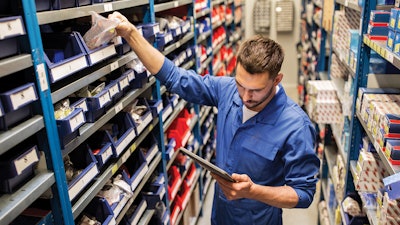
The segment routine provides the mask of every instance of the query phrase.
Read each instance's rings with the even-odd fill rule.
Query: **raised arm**
[[[164,62],[165,56],[155,48],[141,35],[133,24],[129,22],[127,18],[117,11],[107,17],[110,19],[114,19],[116,18],[122,21],[116,28],[117,34],[124,38],[128,43],[136,54],[145,67],[149,70],[151,74],[155,74],[159,72]]]

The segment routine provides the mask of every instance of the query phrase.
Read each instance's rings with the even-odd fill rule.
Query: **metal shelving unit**
[[[120,0],[118,1],[108,2],[79,7],[80,8],[71,8],[51,11],[37,12],[37,18],[40,25],[45,24],[62,21],[72,19],[88,16],[90,16],[90,11],[94,11],[98,13],[103,13],[110,12],[133,7],[145,5],[151,2],[148,0]]]
[[[350,126],[349,130],[350,134],[349,145],[348,149],[344,149],[343,146],[338,146],[337,154],[342,155],[346,165],[345,193],[355,192],[354,182],[353,178],[356,177],[356,165],[362,141],[362,137],[365,133],[373,143],[375,139],[360,115],[356,110],[356,102],[358,89],[361,87],[368,87],[370,80],[369,67],[369,62],[370,50],[377,52],[383,59],[400,69],[400,58],[395,54],[386,48],[386,41],[380,41],[372,40],[366,35],[370,18],[370,12],[375,9],[389,9],[394,6],[377,6],[377,1],[364,1],[362,8],[357,4],[352,3],[346,0],[336,0],[336,4],[341,8],[347,8],[355,10],[361,13],[361,17],[359,31],[359,37],[360,39],[355,64],[350,66],[344,58],[344,54],[334,49],[331,54],[336,54],[338,58],[350,73],[349,79],[352,79],[351,96],[352,94],[352,110],[351,115],[347,118],[349,122]],[[396,166],[391,164],[380,147],[375,145],[375,149],[389,174],[400,173],[400,166]],[[376,209],[367,209],[366,213],[369,220],[370,224],[378,224]],[[330,160],[332,153],[326,154],[329,173],[332,167]],[[396,84],[399,78],[391,77],[389,81]],[[336,86],[343,86],[342,81],[334,80]],[[343,96],[342,91],[338,89],[338,96]],[[338,143],[340,137],[334,137]]]
[[[52,189],[52,212],[40,220],[44,224],[75,224],[75,220],[82,214],[89,203],[123,164],[138,148],[148,135],[157,134],[159,151],[149,165],[149,170],[136,188],[133,196],[123,208],[120,214],[115,218],[117,223],[121,221],[125,213],[140,193],[154,171],[159,170],[165,174],[167,170],[172,163],[176,154],[172,158],[167,165],[165,158],[164,133],[177,116],[188,103],[181,99],[172,114],[165,122],[157,117],[139,134],[133,138],[117,159],[111,160],[77,197],[74,201],[70,201],[64,167],[63,158],[74,150],[137,98],[151,93],[151,98],[161,101],[161,93],[166,91],[154,77],[150,77],[149,81],[142,88],[128,91],[121,99],[108,109],[106,113],[92,123],[87,123],[80,127],[78,136],[61,148],[54,113],[54,104],[122,67],[138,57],[132,51],[122,55],[116,55],[88,68],[75,73],[70,82],[50,83],[44,53],[40,30],[40,26],[57,22],[69,21],[90,16],[90,11],[105,14],[120,10],[135,8],[146,11],[143,20],[147,22],[155,22],[155,13],[170,10],[183,6],[188,6],[188,16],[194,18],[191,31],[162,51],[164,55],[171,54],[183,45],[204,42],[211,46],[212,29],[207,32],[200,34],[194,31],[196,20],[202,17],[211,17],[211,1],[208,1],[207,8],[195,13],[193,7],[195,0],[179,0],[155,5],[153,0],[121,0],[95,4],[79,7],[56,10],[36,12],[35,0],[20,0],[23,6],[25,23],[31,49],[31,54],[26,53],[0,60],[0,79],[18,71],[32,68],[35,73],[42,114],[36,115],[7,131],[0,132],[0,155],[5,153],[23,140],[40,133],[46,140],[45,151],[48,169],[38,173],[22,187],[12,194],[0,196],[0,224],[7,224],[11,222],[48,190]],[[196,114],[191,120],[189,126],[195,139],[200,142],[200,127],[206,120],[212,108],[208,107],[199,118],[199,106],[194,105],[194,110]],[[184,63],[181,67],[198,71],[209,66],[213,59],[211,55],[205,62],[205,66],[197,65],[196,57]],[[201,177],[201,168],[197,168],[195,183],[191,186],[190,196],[196,187],[200,186],[201,193],[206,192],[210,186],[204,186]],[[241,34],[219,44],[212,54],[217,54],[224,45],[231,45],[240,39]],[[144,225],[149,223],[156,210],[146,210],[139,223]],[[234,5],[232,0],[218,0],[212,4],[232,4],[232,8],[239,7]],[[236,27],[232,19],[219,23],[218,26],[225,26]],[[204,146],[196,146],[196,153]],[[184,213],[178,216],[179,221]],[[166,203],[168,212],[170,205]],[[214,128],[211,124],[209,131]],[[213,74],[210,66],[211,76]]]
[[[166,10],[171,9],[185,5],[192,4],[193,1],[191,0],[176,0],[174,1],[164,3],[156,4],[155,3],[154,8],[155,12],[165,11]]]
[[[32,59],[30,54],[22,54],[20,55],[14,56],[0,60],[0,68],[3,68],[0,72],[0,78],[19,71],[33,66]]]
[[[44,125],[43,116],[39,115],[36,115],[31,118],[19,124],[11,129],[7,131],[3,132],[0,133],[0,145],[1,147],[0,151],[0,155],[6,152],[17,144],[22,140],[26,139],[34,134],[38,131],[44,128]]]
[[[0,196],[0,224],[8,224],[14,220],[21,212],[31,204],[38,198],[48,189],[53,185],[55,181],[53,173],[49,172],[41,172],[28,182],[24,185],[16,192],[12,194],[8,194]]]

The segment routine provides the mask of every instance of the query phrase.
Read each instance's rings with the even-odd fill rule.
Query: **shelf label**
[[[46,91],[49,88],[46,74],[45,69],[44,63],[42,63],[37,65],[36,69],[40,84],[40,88],[42,92]]]
[[[112,149],[110,145],[104,152],[101,156],[101,157],[103,164],[111,157],[113,153],[112,154]]]
[[[73,117],[69,120],[69,124],[70,126],[71,132],[73,132],[77,129],[84,123],[85,123],[85,119],[84,117],[83,110],[80,110],[78,114]]]
[[[110,45],[106,47],[91,54],[89,54],[90,59],[92,64],[94,64],[103,60],[117,53],[116,52],[114,45]]]
[[[99,97],[99,105],[101,109],[106,103],[107,103],[111,101],[109,94],[109,92],[105,92],[102,96]]]
[[[122,163],[125,163],[130,156],[131,155],[130,151],[126,151],[125,154],[122,155],[121,158]]]
[[[115,112],[116,114],[121,111],[122,111],[123,107],[123,105],[124,104],[120,103],[116,105],[115,105],[114,109],[115,107]]]
[[[82,190],[98,173],[99,172],[96,165],[92,163],[91,167],[88,172],[85,173],[87,174],[82,175],[82,177],[70,188],[68,192],[69,194],[70,200],[74,199],[81,190],[82,192]],[[80,177],[76,178],[79,179],[79,178]]]
[[[130,82],[135,79],[135,75],[132,69],[127,75],[128,79],[129,83]]]
[[[112,3],[108,3],[104,4],[104,11],[107,12],[112,11],[113,10],[113,6]]]
[[[131,186],[132,191],[134,191],[139,184],[142,180],[144,176],[147,172],[148,171],[148,167],[146,164],[141,170],[138,175],[134,178],[134,180],[131,185]]]
[[[129,86],[129,80],[127,76],[126,77],[119,81],[120,90],[122,91],[123,89]]]
[[[122,137],[123,139],[119,145],[117,146],[116,151],[118,155],[125,149],[132,140],[136,137],[136,133],[135,133],[134,129],[130,128],[129,134],[124,138]]]
[[[20,18],[15,18],[17,19],[1,22],[0,23],[0,40],[2,40],[6,38],[7,37],[11,37],[15,36],[24,35],[25,33],[24,27],[22,22]]]
[[[155,143],[152,148],[151,146],[151,149],[148,150],[146,157],[148,160],[147,164],[148,163],[150,163],[153,159],[156,154],[159,150],[157,145]]]
[[[117,60],[116,62],[111,63],[110,66],[111,71],[113,71],[117,69],[118,67],[119,69],[119,65],[117,64],[119,64]]]
[[[116,83],[110,87],[109,90],[110,97],[112,97],[119,93],[119,88],[117,83]]]
[[[172,112],[172,107],[169,105],[166,110],[164,110],[162,117],[163,122],[165,122],[165,121],[167,118]]]
[[[80,103],[74,106],[74,108],[80,108],[85,112],[89,111],[88,110],[86,102],[86,100],[85,100]]]
[[[27,88],[15,93],[11,94],[10,97],[12,108],[14,110],[16,110],[25,105],[29,103],[37,100],[38,98],[36,94],[33,86],[32,86],[27,87]]]
[[[393,60],[394,58],[393,53],[389,52],[388,51],[385,58],[389,61],[389,62],[393,64]]]
[[[51,73],[50,75],[52,78],[54,82],[63,78],[70,74],[71,74],[80,70],[87,67],[88,65],[87,61],[84,55],[72,61],[55,67],[51,69],[50,68]]]
[[[36,147],[32,147],[34,148],[30,149],[28,153],[27,153],[22,157],[14,161],[14,165],[17,173],[19,176],[22,172],[24,170],[34,163],[39,161],[38,155],[37,154]]]
[[[179,6],[179,2],[177,0],[176,2],[175,0],[174,5],[175,8]]]

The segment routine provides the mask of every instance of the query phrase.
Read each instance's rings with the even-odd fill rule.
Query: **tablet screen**
[[[210,162],[204,159],[192,152],[182,147],[180,149],[181,152],[190,157],[198,163],[199,165],[213,173],[229,181],[234,182],[236,181],[227,173],[227,172],[220,168],[216,166]]]

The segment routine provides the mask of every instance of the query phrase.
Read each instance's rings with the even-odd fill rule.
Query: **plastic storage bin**
[[[10,127],[32,116],[32,103],[39,99],[38,98],[35,87],[34,83],[27,83],[27,84],[20,86],[5,92],[1,93],[0,96],[3,106],[4,112],[5,112],[3,116],[0,116],[0,130],[6,130]]]
[[[141,117],[135,119],[135,118],[132,117],[131,112],[128,111],[131,110],[135,110],[133,109],[129,109],[129,107],[128,107],[124,109],[127,113],[130,116],[128,117],[130,121],[136,128],[136,130],[137,134],[141,134],[146,127],[151,123],[153,119],[150,107],[149,106],[146,99],[144,98],[139,98],[133,103],[131,107],[136,108],[134,107],[140,106],[145,107],[141,115],[137,115]]]
[[[82,109],[86,119],[88,110],[86,99],[87,98],[77,98],[71,97],[73,98],[69,98],[71,103],[70,102],[70,107],[73,108],[80,108]]]
[[[116,55],[116,51],[115,46],[111,43],[104,44],[98,47],[93,49],[89,49],[80,33],[78,32],[73,32],[73,33],[80,42],[83,47],[86,54],[87,60],[90,66],[98,63],[114,55]]]
[[[129,211],[133,212],[129,215],[126,214],[123,219],[122,224],[129,225],[137,225],[140,219],[143,215],[147,208],[147,202],[139,196],[135,200],[128,211]]]
[[[105,88],[106,89],[108,89],[109,94],[113,104],[114,104],[123,96],[123,92],[120,89],[117,81],[113,80],[106,82],[108,83]]]
[[[177,166],[173,165],[168,171],[168,175],[169,179],[168,184],[168,197],[171,201],[174,199],[178,192],[182,183],[181,175]]]
[[[97,165],[99,170],[101,170],[106,163],[111,159],[113,155],[112,144],[109,140],[105,132],[103,131],[98,131],[100,132],[96,132],[87,140],[86,144],[89,149],[93,154],[97,161]]]
[[[94,122],[105,113],[107,108],[106,107],[110,105],[112,102],[112,100],[107,89],[104,89],[94,96],[90,97],[87,97],[87,102],[88,110],[86,120],[91,123]]]
[[[166,160],[169,161],[172,157],[174,155],[176,146],[176,142],[174,138],[170,138],[172,139],[169,139],[168,144],[166,146]]]
[[[172,42],[173,41],[173,37],[171,33],[169,32],[166,32],[162,33],[157,33],[156,36],[157,49],[161,51],[163,51],[165,46]]]
[[[147,24],[141,24],[142,32],[143,32],[143,36],[147,39],[148,39],[154,36],[158,33],[160,32],[159,23],[149,23]]]
[[[0,192],[7,193],[13,192],[23,184],[34,175],[34,168],[38,162],[40,157],[38,149],[36,145],[31,143],[26,143],[24,142],[16,146],[11,149],[4,154],[0,155]]]
[[[99,172],[99,171],[96,165],[97,162],[91,151],[90,151],[82,146],[82,149],[76,149],[69,154],[70,159],[73,164],[73,167],[76,169],[82,170],[79,175],[73,178],[68,184],[68,189],[69,197],[71,201],[81,192],[82,192],[87,185],[92,181]]]
[[[86,122],[84,112],[82,108],[76,108],[66,117],[65,118],[56,120],[61,147],[64,148],[66,144],[67,144],[79,135],[79,128],[80,127]]]
[[[132,192],[134,192],[148,170],[148,166],[146,161],[141,151],[137,149],[127,160],[124,164],[126,164],[124,168],[126,168],[121,171],[123,177],[131,187]]]
[[[0,48],[2,49],[0,52],[0,58],[3,58],[11,56],[19,53],[19,42],[17,37],[26,34],[24,25],[23,20],[21,16],[12,16],[14,17],[10,17],[0,18]]]
[[[49,0],[35,0],[36,7],[36,11],[46,11],[51,10],[51,1]]]
[[[153,117],[154,118],[158,117],[159,113],[161,113],[161,112],[163,108],[162,100],[148,100],[149,105],[151,109]]]
[[[112,209],[110,207],[106,199],[101,197],[94,197],[93,199],[85,209],[83,213],[83,214],[95,217],[97,221],[101,222],[102,225],[111,225],[116,224],[115,218],[114,218]]]
[[[156,139],[153,134],[150,134],[146,136],[146,137],[143,141],[139,146],[140,151],[143,153],[144,158],[149,166],[150,162],[151,163],[155,155],[159,152],[158,143]]]
[[[113,154],[114,157],[118,157],[123,151],[129,145],[131,141],[133,141],[137,134],[135,130],[134,123],[133,125],[127,116],[130,116],[123,112],[116,115],[115,117],[111,119],[109,124],[102,128],[101,129],[105,131],[107,135],[108,139],[112,144]]]
[[[92,4],[92,0],[77,0],[77,6],[80,6],[78,7],[88,5]]]
[[[59,10],[57,9],[63,9],[67,8],[76,7],[77,5],[77,0],[53,0],[53,9]]]
[[[142,195],[145,200],[147,201],[148,207],[150,209],[155,209],[158,203],[162,201],[164,197],[166,192],[164,184],[151,184],[149,187],[142,191]]]
[[[50,81],[53,83],[87,67],[88,67],[88,63],[85,57],[85,52],[83,47],[74,34],[60,33],[42,33],[42,39],[44,47],[45,59],[49,72]]]

